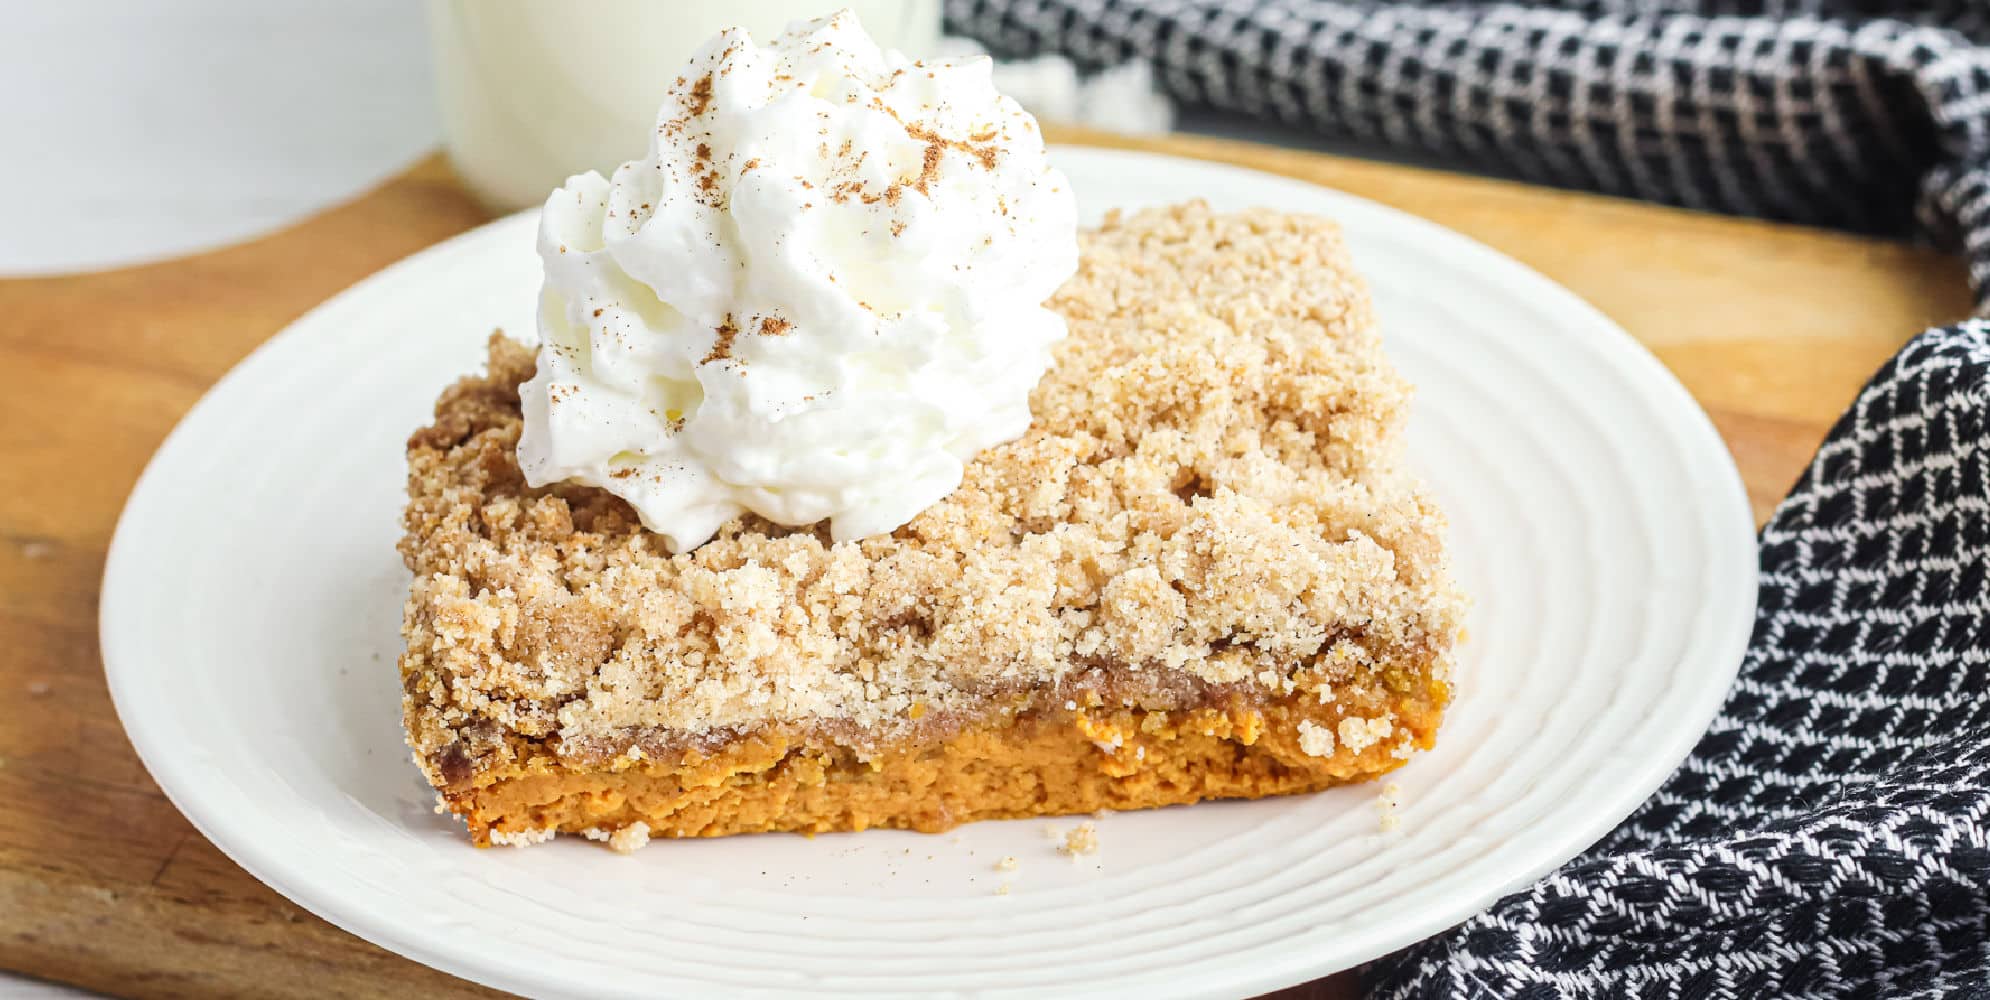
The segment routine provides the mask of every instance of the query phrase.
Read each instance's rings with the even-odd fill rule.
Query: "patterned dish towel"
[[[1918,997],[1990,995],[1990,321],[1923,331],[1873,378],[1760,535],[1760,607],[1751,646],[1726,706],[1680,771],[1621,827],[1559,871],[1462,925],[1365,970],[1377,996]],[[1060,52],[1087,69],[1145,59],[1177,100],[1309,126],[1323,132],[1434,152],[1534,180],[1695,208],[1927,238],[1966,250],[1981,312],[1990,292],[1990,0],[1598,0],[1560,5],[1461,2],[1387,5],[1329,0],[946,0],[949,27],[1008,57]]]

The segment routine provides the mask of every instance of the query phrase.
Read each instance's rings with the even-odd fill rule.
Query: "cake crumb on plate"
[[[1080,824],[1065,835],[1060,850],[1075,859],[1079,856],[1097,854],[1098,842],[1095,823],[1087,821]]]

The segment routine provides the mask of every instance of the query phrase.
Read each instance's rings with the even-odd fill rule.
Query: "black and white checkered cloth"
[[[1990,997],[1990,320],[1924,331],[1875,376],[1762,533],[1760,608],[1751,647],[1726,707],[1687,762],[1640,811],[1574,862],[1461,926],[1366,970],[1378,996]],[[1697,208],[1933,239],[1966,250],[1980,302],[1990,301],[1990,0],[1598,0],[1560,5],[1468,2],[1387,5],[1333,0],[946,0],[949,27],[1010,56],[1059,52],[1088,67],[1144,58],[1177,99],[1424,151],[1540,181]]]

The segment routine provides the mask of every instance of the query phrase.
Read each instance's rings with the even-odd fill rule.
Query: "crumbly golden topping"
[[[1303,752],[1313,757],[1328,757],[1334,755],[1336,743],[1332,730],[1310,720],[1302,720],[1298,725],[1299,745]]]
[[[1331,222],[1263,211],[1224,215],[1195,204],[1111,218],[1085,238],[1081,269],[1052,302],[1071,330],[1031,400],[1036,422],[1022,439],[980,453],[959,489],[889,536],[831,546],[826,533],[741,518],[697,550],[671,557],[617,497],[574,484],[528,489],[517,471],[518,384],[531,375],[531,353],[494,336],[488,374],[459,382],[437,403],[435,423],[412,436],[404,558],[414,574],[402,665],[411,745],[437,785],[462,783],[494,759],[548,751],[568,760],[636,756],[659,743],[716,740],[773,724],[817,727],[852,747],[1004,712],[1113,700],[1169,709],[1224,698],[1288,697],[1293,691],[1387,690],[1390,664],[1446,658],[1462,614],[1440,547],[1441,515],[1395,462],[1408,388],[1383,358],[1367,295]],[[1384,731],[1341,729],[1343,743],[1380,739]]]

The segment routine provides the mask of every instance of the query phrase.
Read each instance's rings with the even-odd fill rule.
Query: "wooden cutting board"
[[[106,549],[123,500],[152,450],[207,387],[252,348],[318,302],[385,264],[486,220],[438,160],[426,161],[352,203],[250,244],[144,267],[72,277],[0,281],[0,967],[121,995],[218,997],[468,995],[484,991],[370,946],[320,921],[253,880],[193,830],[150,780],[123,736],[108,698],[97,649],[96,601]],[[1741,221],[1418,169],[1206,139],[1123,140],[1066,132],[1061,138],[1226,161],[1318,182],[1406,209],[1489,243],[1575,290],[1644,341],[1710,411],[1739,463],[1758,517],[1765,517],[1867,376],[1915,331],[1964,316],[1970,306],[1960,261],[1918,248],[1795,227]],[[1345,975],[1292,993],[1312,997],[1353,995]]]

